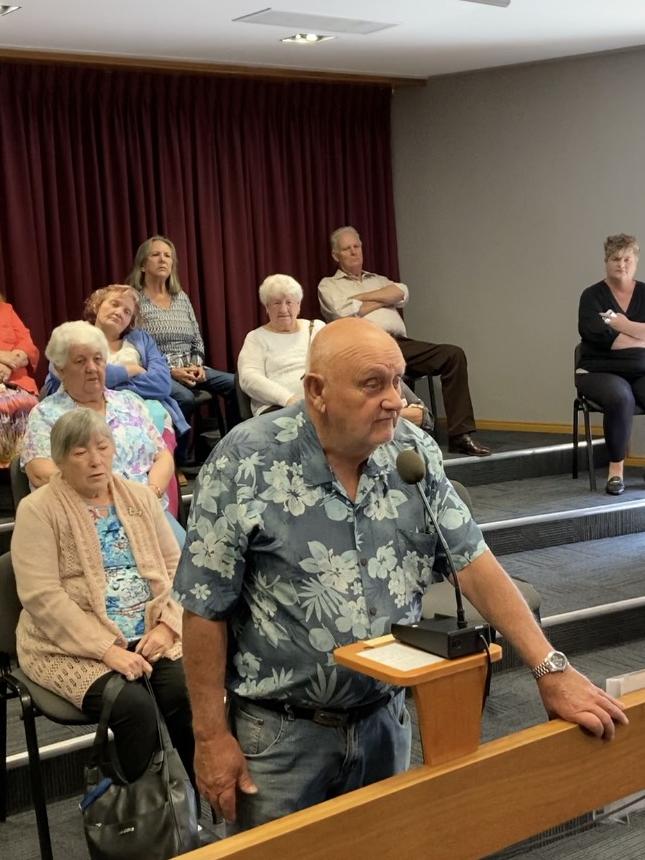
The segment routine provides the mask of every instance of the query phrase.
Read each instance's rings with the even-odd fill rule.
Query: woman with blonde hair
[[[140,326],[151,335],[169,364],[172,381],[170,394],[189,421],[195,407],[195,391],[205,390],[215,397],[221,394],[226,400],[229,426],[239,420],[235,398],[233,374],[205,366],[205,348],[191,301],[181,287],[177,270],[177,256],[174,244],[165,236],[155,235],[143,242],[136,251],[132,270],[125,281],[140,293]],[[181,444],[177,459],[182,460],[186,452]]]
[[[602,407],[605,440],[610,460],[606,492],[612,496],[624,493],[623,468],[636,404],[645,409],[645,284],[635,279],[639,256],[639,246],[635,236],[622,233],[606,237],[604,248],[605,278],[582,291],[579,306],[580,357],[575,375],[576,389],[585,397]]]

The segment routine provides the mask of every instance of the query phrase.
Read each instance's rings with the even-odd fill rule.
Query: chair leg
[[[7,708],[8,686],[4,680],[0,680],[0,822],[6,821],[7,814],[8,800],[6,754],[7,756]]]
[[[213,410],[220,434],[223,439],[227,432],[227,423],[225,419],[221,401],[219,401],[218,397],[214,395],[213,402]]]
[[[434,423],[432,435],[436,442],[438,440],[437,431],[438,426],[437,407],[435,390],[434,385],[434,376],[427,376],[430,404],[430,408],[432,412]]]
[[[20,696],[27,747],[32,798],[36,817],[41,860],[53,860],[52,850],[45,796],[43,784],[33,706],[30,697]]]
[[[578,479],[578,460],[579,410],[579,402],[577,398],[574,400],[573,411],[573,418],[572,425],[573,429],[572,438],[572,442],[573,446],[572,451],[572,479]]]
[[[587,452],[587,459],[589,474],[590,489],[596,492],[596,481],[594,459],[594,455],[590,424],[590,416],[588,408],[583,405],[583,410],[585,429],[585,433]]]

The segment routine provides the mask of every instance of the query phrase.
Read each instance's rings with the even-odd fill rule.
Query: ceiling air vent
[[[397,24],[311,14],[278,10],[267,8],[232,20],[238,22],[252,24],[261,24],[281,27],[287,29],[305,33],[316,33],[323,31],[336,33],[366,35],[397,26]]]

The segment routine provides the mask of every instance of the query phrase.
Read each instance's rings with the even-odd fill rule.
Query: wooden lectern
[[[424,752],[424,765],[182,856],[191,860],[359,860],[395,860],[416,856],[423,860],[475,860],[645,787],[645,690],[623,696],[630,725],[619,727],[612,743],[593,738],[575,725],[557,719],[479,746],[479,724],[486,669],[485,653],[450,661],[439,660],[403,670],[401,660],[386,656],[395,640],[388,636],[339,648],[335,653],[336,662],[393,684],[413,687]],[[500,648],[491,646],[492,659],[500,659]]]
[[[482,706],[487,669],[487,656],[484,652],[454,660],[445,660],[398,643],[390,634],[379,638],[342,647],[334,652],[335,659],[340,664],[377,679],[397,686],[413,688],[425,765],[438,764],[476,751],[479,745]],[[414,668],[397,668],[397,652],[405,659],[405,654],[418,655],[418,666]],[[501,660],[501,647],[490,645],[491,660]]]

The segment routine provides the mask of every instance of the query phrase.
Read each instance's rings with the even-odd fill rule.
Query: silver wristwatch
[[[543,661],[539,664],[531,669],[532,675],[536,680],[550,673],[563,672],[569,666],[569,662],[565,654],[558,651],[553,650],[548,653]]]

